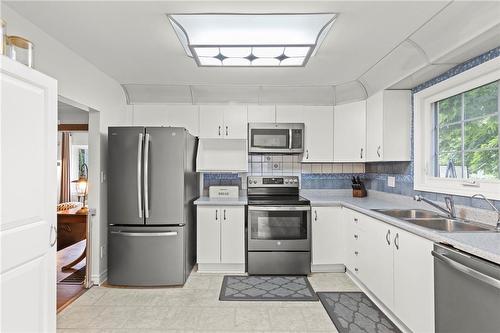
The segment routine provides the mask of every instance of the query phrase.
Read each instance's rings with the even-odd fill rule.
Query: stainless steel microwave
[[[298,154],[303,153],[304,149],[304,123],[248,123],[248,135],[249,153],[275,153]]]

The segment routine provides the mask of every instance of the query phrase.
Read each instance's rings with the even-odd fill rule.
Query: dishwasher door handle
[[[431,251],[432,255],[438,260],[452,268],[480,281],[489,285],[495,288],[500,289],[500,280],[485,274],[460,263],[456,261],[451,259],[445,255],[435,251]]]

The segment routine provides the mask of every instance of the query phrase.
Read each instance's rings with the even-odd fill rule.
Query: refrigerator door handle
[[[139,218],[142,218],[143,213],[142,200],[142,186],[141,182],[142,170],[142,155],[143,139],[143,135],[144,134],[140,133],[138,139],[138,143],[137,164],[137,192],[138,208],[138,212]]]
[[[162,237],[177,236],[179,232],[174,231],[162,232],[129,232],[111,231],[112,234],[117,234],[122,236],[141,237],[148,237],[153,236],[158,237]]]
[[[144,210],[145,218],[149,218],[149,190],[148,186],[149,182],[149,173],[148,169],[149,161],[149,150],[150,134],[146,132],[145,136],[144,161],[144,179],[143,177],[144,185]]]

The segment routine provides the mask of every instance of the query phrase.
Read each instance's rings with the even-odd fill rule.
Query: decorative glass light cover
[[[193,57],[199,66],[246,67],[299,67],[304,66],[315,53],[334,22],[337,14],[331,13],[318,13],[314,14],[185,14],[167,15],[178,37],[188,56]]]

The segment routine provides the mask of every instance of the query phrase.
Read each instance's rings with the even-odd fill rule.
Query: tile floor
[[[337,332],[326,312],[320,302],[222,302],[218,300],[223,275],[192,273],[184,287],[153,289],[133,289],[102,287],[93,287],[58,315],[58,333],[95,332],[205,332],[209,331],[240,332]],[[343,273],[317,273],[310,276],[309,280],[316,291],[356,291],[360,289]]]

